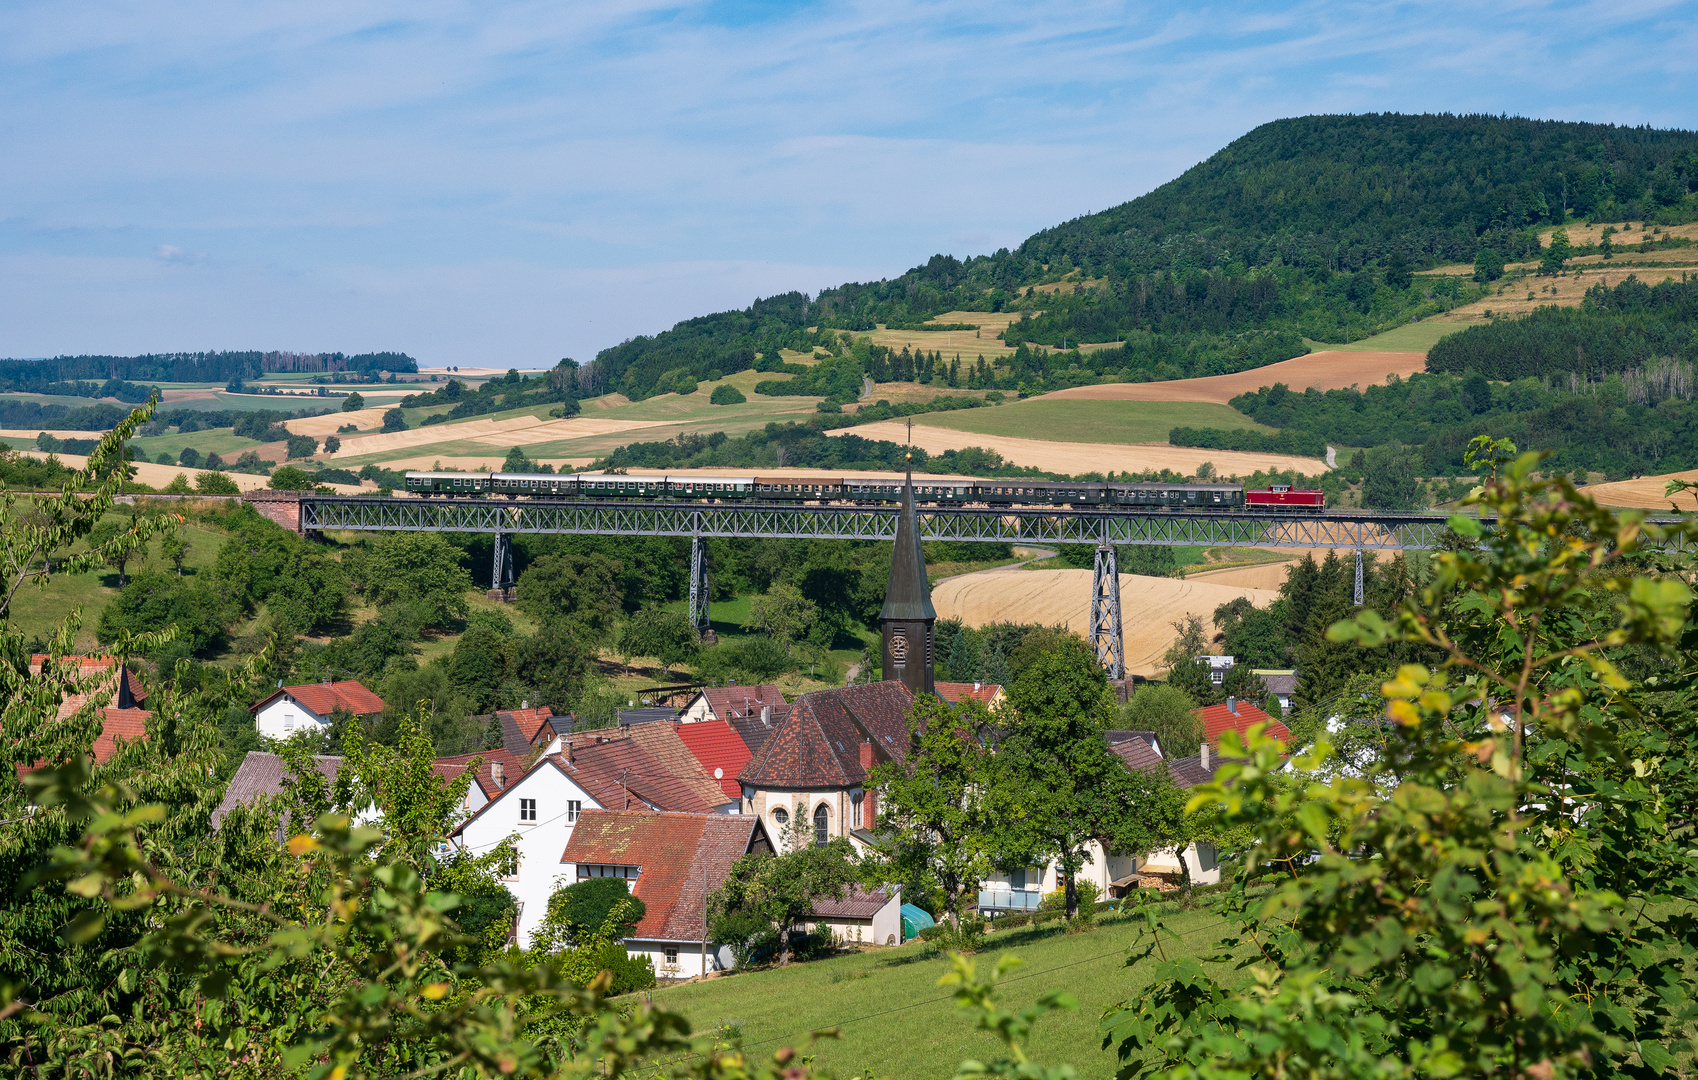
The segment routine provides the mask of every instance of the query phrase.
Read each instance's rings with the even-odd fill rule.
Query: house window
[[[853,803],[853,814],[854,826],[858,828],[862,827],[864,823],[863,806],[864,808],[864,800],[855,800]]]
[[[786,825],[788,821],[788,812],[782,807],[778,807],[773,810],[773,820],[777,826],[782,827]]]
[[[678,955],[679,951],[677,947],[666,947],[663,949],[664,963],[668,966],[676,966],[678,963]]]
[[[1009,886],[1012,891],[1025,891],[1027,887],[1027,872],[1025,868],[1022,868],[1009,873]]]
[[[532,798],[521,798],[519,802],[519,821],[524,822],[535,822],[537,818],[537,801]]]
[[[581,801],[575,800],[568,801],[567,820],[569,824],[575,823],[578,819],[580,815],[582,807]]]
[[[617,865],[577,864],[576,876],[580,880],[601,877],[613,877],[622,878],[630,882],[636,881],[640,874],[640,867],[633,865]]]
[[[814,841],[816,846],[824,846],[830,841],[830,817],[828,807],[822,802],[814,813]]]

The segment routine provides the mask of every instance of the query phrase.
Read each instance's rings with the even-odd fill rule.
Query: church
[[[877,816],[876,794],[867,783],[872,770],[881,762],[904,759],[908,749],[907,717],[916,696],[937,693],[933,673],[936,612],[931,601],[910,477],[900,509],[887,594],[880,616],[883,681],[805,694],[780,718],[770,720],[770,729],[739,774],[743,813],[760,816],[780,851],[846,836],[860,849],[866,845]]]

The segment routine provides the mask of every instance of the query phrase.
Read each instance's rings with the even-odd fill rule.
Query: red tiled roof
[[[549,757],[603,807],[609,809],[637,808],[643,802],[665,811],[709,812],[727,801],[718,783],[711,778],[678,736],[671,724],[656,723],[574,735],[571,757],[561,753]]]
[[[786,788],[845,787],[864,782],[868,774],[861,755],[862,743],[872,743],[872,760],[904,758],[908,744],[907,719],[914,697],[901,682],[890,681],[805,694],[794,703],[783,724],[775,729],[741,772],[739,779],[754,785]]]
[[[783,709],[786,701],[776,684],[760,684],[756,685],[705,688],[701,691],[716,719],[724,721],[736,717],[759,716],[763,705],[772,707],[775,713]]]
[[[950,704],[958,704],[965,699],[975,699],[987,705],[991,703],[1002,690],[1001,684],[949,682],[934,682],[934,688],[939,697]]]
[[[703,918],[706,896],[723,884],[733,863],[757,846],[771,850],[759,818],[751,815],[690,814],[635,811],[586,810],[581,814],[562,855],[561,862],[641,867],[633,893],[645,903],[646,912],[632,936],[641,940],[699,941],[703,934]]]
[[[1140,739],[1126,739],[1117,741],[1111,741],[1109,745],[1110,750],[1122,759],[1130,769],[1139,770],[1162,766],[1163,758],[1146,742]]]
[[[529,743],[535,740],[544,723],[554,715],[548,705],[540,707],[498,711],[496,715],[498,719],[511,718]]]
[[[1237,713],[1233,712],[1224,704],[1201,707],[1192,711],[1203,723],[1205,741],[1218,747],[1221,736],[1228,730],[1236,730],[1241,736],[1254,724],[1267,723],[1266,734],[1287,743],[1293,741],[1293,735],[1283,722],[1270,716],[1254,704],[1241,700],[1236,703]]]
[[[255,712],[279,696],[286,694],[321,717],[328,717],[340,708],[356,716],[364,717],[381,713],[385,707],[383,700],[356,680],[345,680],[340,682],[322,683],[280,687],[250,708],[249,712]]]
[[[512,785],[525,774],[525,759],[502,748],[482,751],[476,753],[438,757],[433,764],[433,771],[448,781],[458,777],[473,760],[483,759],[474,780],[483,792],[486,799],[492,799],[506,787]],[[498,786],[493,775],[496,762],[502,765],[505,784]]]
[[[117,684],[109,687],[102,674],[118,663],[114,657],[69,654],[59,657],[61,667],[74,664],[78,668],[76,678],[82,681],[88,692],[67,694],[60,704],[57,716],[62,720],[80,711],[94,695],[110,692],[112,705],[128,708],[143,700],[140,688],[136,686],[134,673],[125,667]],[[51,654],[31,654],[29,669],[30,675],[39,675]]]
[[[718,785],[728,800],[741,799],[741,787],[737,777],[752,755],[736,729],[723,720],[677,725],[677,734],[684,744],[697,759],[709,776],[713,776],[715,769],[719,770]]]
[[[108,708],[103,710],[103,729],[93,746],[93,756],[96,763],[103,764],[115,754],[118,748],[114,739],[121,738],[128,742],[138,741],[146,738],[145,723],[154,714],[150,711],[137,708],[122,709]]]

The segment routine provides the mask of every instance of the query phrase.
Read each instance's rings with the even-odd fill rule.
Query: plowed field
[[[1425,353],[1418,352],[1339,351],[1319,352],[1243,372],[1226,375],[1160,382],[1104,384],[1071,388],[1046,395],[1034,400],[1062,400],[1071,398],[1101,400],[1159,401],[1194,401],[1227,404],[1235,396],[1282,382],[1299,392],[1310,387],[1325,390],[1380,384],[1392,373],[1403,377],[1425,369]]]

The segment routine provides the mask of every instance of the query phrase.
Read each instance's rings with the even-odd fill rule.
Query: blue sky
[[[1148,191],[1264,121],[1315,112],[1453,111],[1698,128],[1698,3],[1245,3],[1226,5],[959,2],[858,4],[316,0],[152,3],[9,0],[0,14],[0,356],[234,348],[409,352],[426,363],[539,367],[766,294],[897,274],[937,252],[974,255]]]

